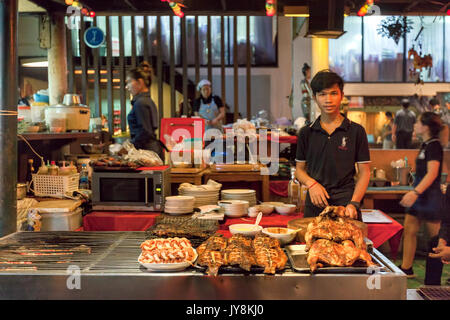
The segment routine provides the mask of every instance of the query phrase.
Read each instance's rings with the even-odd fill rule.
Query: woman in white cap
[[[201,96],[194,101],[193,106],[193,111],[195,115],[204,118],[206,121],[205,131],[206,130],[214,128],[223,131],[222,125],[222,121],[225,117],[225,108],[220,97],[212,94],[212,90],[210,81],[204,79],[199,82],[197,86],[197,90],[201,92]]]

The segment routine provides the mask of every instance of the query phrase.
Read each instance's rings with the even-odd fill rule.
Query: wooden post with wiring
[[[17,113],[18,91],[17,38],[18,6],[17,0],[0,0],[0,43],[2,43],[0,50],[0,108],[2,111],[0,114],[0,148],[1,152],[0,169],[0,238],[16,231],[17,203],[17,195],[16,191],[17,181]]]

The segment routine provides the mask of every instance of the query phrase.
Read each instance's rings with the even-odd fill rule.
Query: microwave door
[[[102,177],[100,180],[100,202],[104,203],[108,203],[111,205],[146,205],[151,201],[148,195],[148,182],[140,177],[138,178],[126,178],[128,179],[109,177]]]

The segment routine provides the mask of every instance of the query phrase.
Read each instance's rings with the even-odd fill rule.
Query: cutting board
[[[68,212],[72,212],[82,204],[82,200],[51,200],[49,201],[42,201],[36,204],[32,207],[43,213]]]

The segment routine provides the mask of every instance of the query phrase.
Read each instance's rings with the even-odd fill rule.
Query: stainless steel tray
[[[307,253],[305,250],[306,245],[292,245],[284,247],[293,270],[304,273],[309,273],[311,272],[309,264],[307,262]],[[325,267],[319,268],[313,273],[365,273],[363,274],[371,273],[369,269],[364,262],[357,261],[353,266],[347,267]],[[373,261],[380,268],[379,271],[386,271],[382,263],[370,252]]]

